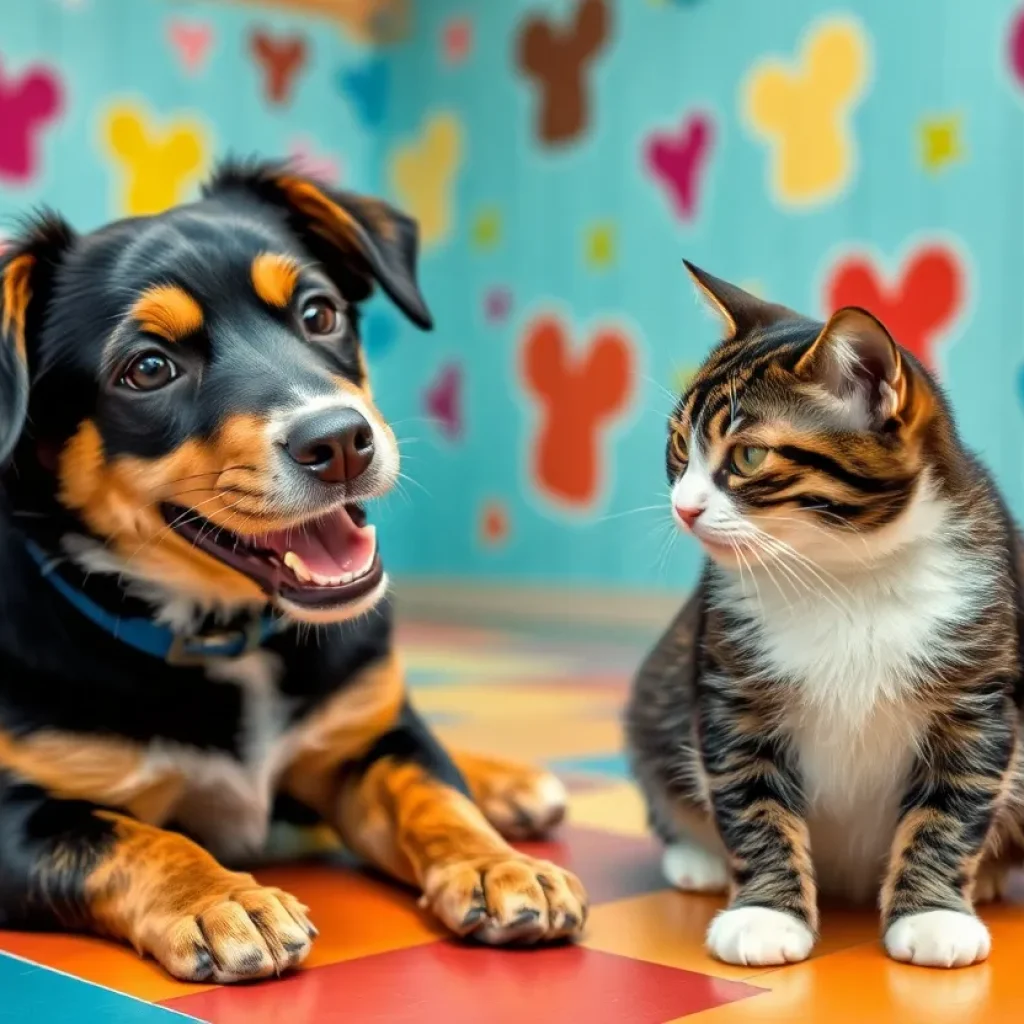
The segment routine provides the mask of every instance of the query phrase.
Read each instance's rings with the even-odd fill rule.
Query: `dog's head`
[[[322,622],[346,619],[374,605],[387,585],[363,502],[388,490],[397,477],[399,458],[394,435],[374,404],[358,334],[358,305],[378,283],[413,322],[428,329],[431,319],[416,283],[417,234],[414,223],[381,201],[325,190],[275,165],[228,165],[215,176],[198,202],[153,217],[124,220],[81,237],[53,215],[36,218],[6,252],[0,267],[0,461],[13,512],[54,531],[60,543],[92,571],[116,572],[167,605],[230,609],[269,602],[299,621]]]

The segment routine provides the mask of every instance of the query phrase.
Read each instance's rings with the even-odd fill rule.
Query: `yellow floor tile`
[[[503,685],[499,688],[492,683],[478,686],[469,685],[435,686],[414,691],[413,702],[422,714],[458,715],[473,721],[526,719],[533,723],[540,721],[569,722],[581,717],[619,719],[621,711],[621,697],[618,693],[584,695],[577,691],[544,685]],[[620,738],[615,749],[622,745]]]
[[[568,819],[572,824],[592,827],[625,835],[645,836],[649,835],[646,807],[636,787],[626,781],[599,788],[571,794]]]
[[[489,756],[538,760],[603,755],[622,749],[622,732],[618,721],[604,720],[582,720],[569,724],[520,718],[506,721],[501,715],[485,721],[435,726],[434,731],[449,749],[485,754]]]
[[[724,898],[686,894],[667,890],[600,905],[592,910],[584,944],[591,948],[731,980],[749,979],[757,985],[769,986],[777,971],[771,968],[732,967],[712,958],[704,951],[704,937],[711,920],[724,905]],[[815,956],[820,957],[877,940],[877,919],[872,911],[830,910],[823,914],[822,934]]]
[[[1015,1024],[1024,1019],[1024,912],[1019,908],[1002,908],[982,915],[991,925],[994,952],[986,963],[965,969],[945,970],[905,966],[891,961],[877,941],[757,977],[753,984],[769,987],[772,992],[684,1018],[687,1024],[784,1024],[794,1021],[826,1022],[832,1024]]]

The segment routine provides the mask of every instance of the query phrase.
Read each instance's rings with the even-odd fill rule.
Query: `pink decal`
[[[1011,24],[1009,36],[1009,57],[1011,69],[1018,84],[1024,86],[1024,8],[1020,8],[1016,13]]]
[[[442,39],[444,58],[446,63],[453,66],[459,65],[465,61],[471,52],[473,43],[473,25],[471,20],[465,16],[452,19],[444,26]]]
[[[440,372],[434,383],[430,385],[425,393],[424,400],[425,411],[438,425],[442,432],[451,440],[457,440],[462,436],[463,428],[462,405],[462,370],[457,364],[447,364]]]
[[[193,76],[200,74],[205,68],[214,40],[213,28],[210,24],[203,22],[193,22],[175,18],[169,22],[167,30],[168,41],[175,52],[186,74]]]
[[[63,109],[63,87],[57,73],[41,65],[33,65],[20,77],[7,77],[0,65],[0,179],[20,184],[30,182],[38,173],[39,153],[39,137],[44,127],[58,118]]]
[[[685,119],[676,133],[656,133],[648,138],[645,148],[645,159],[649,172],[666,190],[676,213],[682,220],[690,221],[697,215],[702,185],[714,140],[714,126],[710,116],[696,112]]]
[[[300,173],[326,185],[338,186],[341,182],[342,176],[341,164],[338,159],[325,153],[317,152],[314,141],[305,136],[299,136],[292,140],[289,151],[291,165]]]
[[[512,295],[509,289],[504,287],[495,287],[487,291],[484,300],[484,310],[486,319],[490,322],[495,324],[504,322],[510,314],[512,302]]]
[[[898,342],[909,350],[929,369],[936,369],[935,348],[942,335],[949,330],[965,305],[966,275],[960,257],[951,247],[942,243],[933,242],[917,246],[904,260],[895,281],[888,282],[869,256],[858,254],[844,257],[831,269],[825,284],[824,304],[828,313],[845,306],[861,306],[877,316]]]

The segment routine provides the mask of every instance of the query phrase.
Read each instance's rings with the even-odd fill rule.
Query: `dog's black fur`
[[[174,800],[151,816],[154,836],[139,831],[132,801],[150,801],[151,791],[100,767],[109,758],[150,765],[155,750],[196,770],[246,774],[254,763],[246,672],[212,676],[206,663],[171,664],[141,652],[79,611],[54,584],[57,580],[114,617],[170,621],[178,632],[239,631],[274,609],[288,623],[316,622],[316,636],[291,624],[247,652],[278,710],[268,742],[288,733],[302,749],[306,727],[346,712],[346,692],[390,664],[393,630],[385,580],[339,588],[337,601],[283,599],[271,575],[249,580],[178,532],[165,506],[193,513],[209,532],[276,530],[386,490],[393,468],[376,466],[394,438],[373,405],[359,344],[357,306],[378,283],[415,324],[431,326],[417,283],[415,224],[381,202],[323,190],[274,165],[223,167],[198,201],[159,216],[121,221],[82,237],[52,213],[32,220],[1,261],[3,321],[0,356],[0,928],[87,928],[130,941],[181,977],[232,980],[275,972],[304,958],[311,933],[303,908],[211,863],[188,871],[208,882],[176,894],[192,936],[183,950],[164,934],[185,925],[130,877],[141,843],[156,871],[190,858],[162,829],[186,831],[216,853],[247,854],[253,839],[231,835],[236,818],[178,817]],[[419,784],[437,787],[439,805],[469,791],[463,776],[417,716],[397,683],[384,712],[343,743],[329,785],[350,794],[379,774],[381,793],[352,800],[375,813],[392,776],[404,765],[420,769]],[[275,411],[336,401],[356,405],[371,422],[378,457],[359,479],[323,482],[260,434]],[[136,310],[139,298],[165,286],[183,293],[203,314],[174,338],[155,337]],[[295,259],[294,290],[283,307],[268,303],[254,289],[254,262],[262,252]],[[231,945],[204,893],[232,890],[259,932],[247,948]],[[457,920],[438,894],[438,913],[459,931],[484,931],[487,942],[525,936],[488,903],[489,918],[460,905]],[[402,834],[395,818],[400,855],[363,850],[385,868],[426,889],[432,884],[417,867],[416,840]],[[150,391],[126,386],[137,360],[155,352],[174,379]],[[341,312],[339,329],[310,338],[303,305],[310,294]],[[572,934],[582,922],[581,897],[559,920],[551,903],[542,929],[526,928],[526,939]],[[295,798],[306,780],[271,792],[279,812],[310,821],[331,813]],[[232,458],[251,443],[241,467],[225,465],[216,445],[234,423]],[[292,933],[267,937],[266,920],[274,914],[303,926]],[[181,474],[183,451],[216,470]],[[481,841],[489,856],[509,859],[510,849]],[[223,494],[248,504],[240,521]],[[244,806],[239,812],[251,825],[260,813]]]

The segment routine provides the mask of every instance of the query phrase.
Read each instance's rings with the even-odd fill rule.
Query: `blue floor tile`
[[[5,954],[0,954],[0,1021],[4,1024],[172,1024],[193,1019],[151,1004],[131,998],[107,989]]]
[[[598,775],[621,779],[630,778],[629,766],[626,756],[620,753],[607,755],[554,759],[547,762],[549,768],[559,773],[569,775]]]

